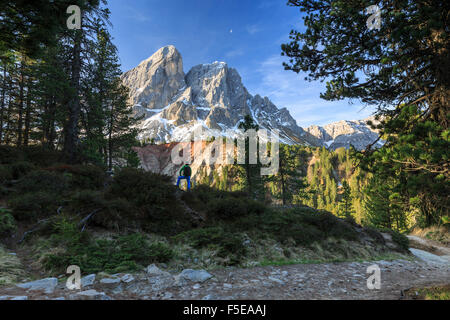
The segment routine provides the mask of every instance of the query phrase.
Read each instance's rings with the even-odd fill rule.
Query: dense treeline
[[[85,0],[67,2],[37,1],[33,5],[28,2],[17,1],[13,4],[2,4],[0,8],[2,36],[0,40],[0,144],[20,147],[38,144],[52,150],[63,150],[66,162],[88,162],[112,168],[114,164],[126,163],[136,164],[136,158],[129,148],[136,143],[137,131],[131,128],[136,120],[132,116],[132,109],[127,103],[128,92],[119,79],[121,73],[117,51],[107,30],[109,15],[108,9],[104,7],[105,2]],[[67,6],[77,4],[82,11],[81,30],[69,30],[65,24],[70,14],[66,14]],[[54,14],[51,18],[45,15],[50,12]],[[7,37],[2,30],[10,32]]]
[[[280,145],[280,169],[277,175],[266,177],[262,177],[255,168],[251,169],[253,185],[253,197],[272,204],[288,206],[295,205],[304,205],[321,210],[325,210],[339,217],[356,221],[360,224],[381,229],[392,229],[397,231],[404,232],[416,226],[423,227],[428,226],[426,219],[426,212],[420,210],[419,200],[411,198],[407,200],[399,187],[404,188],[399,177],[392,175],[383,179],[371,172],[364,170],[354,150],[348,150],[341,148],[334,151],[323,148],[316,148],[294,145]],[[205,167],[199,180],[200,184],[212,186],[223,191],[248,191],[247,172],[243,166],[233,165],[227,165],[213,171],[209,174]],[[436,216],[437,224],[446,224],[445,215]]]

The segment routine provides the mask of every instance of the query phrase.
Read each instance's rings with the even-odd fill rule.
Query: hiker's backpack
[[[183,174],[185,176],[191,176],[192,172],[191,168],[189,166],[185,166],[187,167],[184,167]]]

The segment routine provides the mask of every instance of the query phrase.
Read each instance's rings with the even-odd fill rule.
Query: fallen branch
[[[79,226],[83,225],[81,232],[84,232],[85,229],[88,221],[90,219],[97,213],[103,209],[96,209],[87,216],[84,218],[79,222]]]
[[[25,232],[22,237],[18,244],[21,244],[25,239],[28,235],[34,232],[39,230],[41,228],[41,224],[51,219],[45,219],[38,222],[36,227],[31,230]]]

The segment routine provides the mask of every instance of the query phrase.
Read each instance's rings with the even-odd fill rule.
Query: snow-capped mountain
[[[141,63],[135,68],[123,74],[123,82],[130,90],[130,101],[134,106],[136,114],[145,116],[140,126],[143,130],[140,139],[145,140],[153,139],[157,142],[174,142],[184,140],[198,128],[202,127],[204,131],[225,135],[228,129],[235,129],[247,114],[251,116],[260,127],[270,130],[275,129],[280,130],[280,138],[282,142],[292,144],[297,143],[315,145],[316,139],[299,127],[286,108],[279,109],[266,97],[262,97],[258,95],[252,96],[245,87],[238,72],[223,62],[217,62],[195,66],[185,75],[183,71],[183,64],[181,55],[174,46],[167,46],[160,49],[149,58]]]
[[[370,121],[374,124],[378,123],[373,116],[363,120],[347,121],[345,120],[329,124],[322,127],[313,125],[307,128],[306,131],[316,138],[320,144],[329,149],[335,150],[342,147],[348,148],[352,145],[358,150],[363,150],[369,145],[373,143],[378,139],[379,135],[378,131],[371,128],[366,122]],[[384,140],[379,140],[374,147],[380,147],[384,145]]]
[[[332,149],[343,147],[348,148],[352,145],[358,149],[363,149],[378,138],[378,134],[367,125],[367,120],[355,121],[342,121],[321,127],[312,126],[305,130],[298,125],[286,108],[278,109],[267,97],[253,96],[247,91],[237,70],[228,66],[224,61],[194,66],[187,74],[184,73],[182,56],[174,46],[167,46],[160,49],[149,58],[141,62],[138,66],[122,75],[123,82],[130,90],[130,102],[133,106],[137,116],[144,116],[139,126],[142,130],[139,139],[158,142],[176,142],[189,140],[198,127],[203,129],[205,140],[208,135],[229,135],[229,130],[235,130],[246,115],[251,115],[260,128],[280,130],[280,139],[282,143],[322,146]]]

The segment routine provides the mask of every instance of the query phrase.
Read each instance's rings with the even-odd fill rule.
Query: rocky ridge
[[[240,76],[236,69],[230,67],[224,62],[217,62],[194,66],[188,73],[184,75],[182,57],[174,46],[167,46],[160,49],[149,58],[142,62],[135,68],[121,75],[123,82],[130,90],[130,103],[134,106],[135,114],[144,118],[139,126],[143,130],[140,136],[141,140],[160,142],[175,142],[186,141],[195,130],[201,128],[205,131],[205,135],[222,136],[230,135],[229,130],[235,131],[245,115],[250,115],[260,127],[269,130],[279,130],[281,142],[292,144],[297,143],[309,145],[314,145],[316,139],[299,127],[286,108],[278,109],[268,98],[250,94],[243,84]]]

